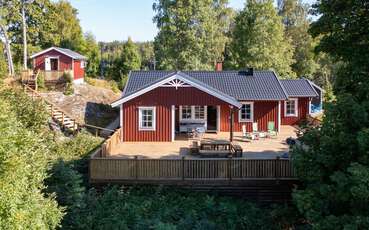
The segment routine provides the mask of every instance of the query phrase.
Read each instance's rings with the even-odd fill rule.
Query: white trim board
[[[298,98],[291,98],[285,101],[284,102],[284,117],[298,117]],[[287,114],[287,102],[289,101],[294,101],[295,103],[294,108],[295,106],[295,114]]]
[[[239,108],[238,113],[238,121],[239,123],[252,122],[254,121],[254,102],[241,102],[243,106],[244,105],[250,105],[250,119],[241,119],[241,108]]]
[[[240,105],[242,104],[232,97],[219,93],[209,87],[205,87],[199,84],[184,77],[177,73],[158,82],[140,90],[126,97],[122,98],[117,101],[114,102],[110,105],[113,107],[119,106],[119,105],[128,101],[143,94],[148,92],[161,86],[176,79],[180,80],[200,90],[221,100],[239,108],[243,105]]]

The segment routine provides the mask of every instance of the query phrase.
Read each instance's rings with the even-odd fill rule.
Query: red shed
[[[122,141],[174,141],[177,135],[195,127],[200,127],[207,132],[229,132],[232,126],[234,132],[253,132],[255,127],[260,131],[268,131],[268,124],[273,123],[277,132],[281,125],[290,125],[295,124],[306,118],[310,111],[310,103],[313,98],[318,97],[318,93],[314,89],[309,81],[305,79],[286,81],[281,81],[273,71],[255,71],[251,69],[246,71],[132,71],[123,92],[122,98],[112,104],[113,107],[120,106],[120,125],[123,130]]]
[[[62,72],[69,71],[73,75],[74,83],[83,83],[84,81],[85,67],[87,63],[86,61],[86,57],[74,51],[68,49],[56,47],[51,47],[49,48],[34,54],[30,57],[33,61],[33,67],[35,71],[39,70],[47,72]]]

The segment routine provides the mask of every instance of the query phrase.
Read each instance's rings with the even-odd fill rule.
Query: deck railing
[[[296,179],[296,175],[290,160],[286,159],[255,159],[235,158],[221,159],[217,158],[211,159],[188,159],[184,158],[178,159],[140,159],[136,157],[134,159],[101,157],[101,150],[97,150],[92,156],[89,163],[90,175],[90,182],[95,183],[101,183],[115,181],[127,182],[132,181],[160,182],[173,180],[176,181],[225,181],[239,180],[262,179]]]
[[[112,152],[121,141],[122,133],[122,128],[119,128],[102,144],[101,152],[101,156],[105,157],[110,155]]]
[[[63,81],[64,79],[64,77],[63,77],[66,72],[72,72],[70,71],[42,71],[40,72],[41,76],[43,76],[45,81]]]

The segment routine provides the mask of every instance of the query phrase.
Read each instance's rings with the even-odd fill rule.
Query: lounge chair
[[[242,125],[242,136],[248,140],[252,140],[256,139],[256,136],[251,133],[247,132],[246,127],[246,125]]]
[[[252,125],[253,130],[252,132],[257,138],[261,137],[259,138],[265,138],[267,136],[265,132],[262,132],[258,130],[258,123],[256,122],[255,121]]]
[[[277,132],[275,128],[275,124],[274,121],[269,121],[268,124],[268,137],[275,138],[277,137]]]

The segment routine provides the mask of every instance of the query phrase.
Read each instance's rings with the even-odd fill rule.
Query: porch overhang
[[[116,101],[111,104],[112,107],[116,107],[139,96],[173,81],[174,80],[178,80],[183,82],[208,94],[213,96],[235,107],[239,108],[243,105],[233,97],[226,94],[189,76],[179,71],[168,75],[163,79],[145,87],[127,96],[124,96],[120,99]]]

